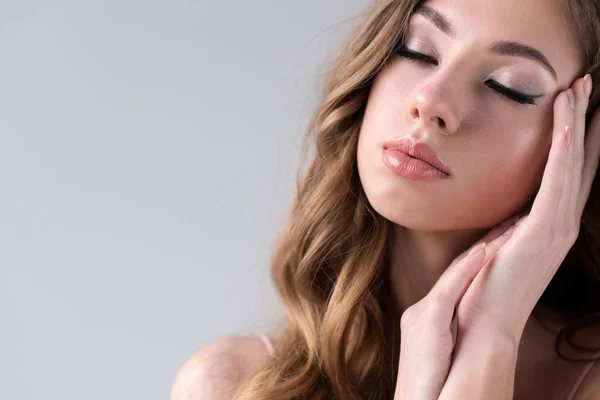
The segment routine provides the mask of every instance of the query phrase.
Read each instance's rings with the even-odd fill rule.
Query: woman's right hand
[[[404,311],[400,320],[401,340],[398,376],[394,400],[437,400],[445,383],[451,364],[452,354],[456,340],[456,320],[453,312],[469,286],[483,266],[493,257],[500,247],[509,240],[517,218],[515,215],[491,229],[488,233],[455,259],[441,276],[427,295],[422,299]]]

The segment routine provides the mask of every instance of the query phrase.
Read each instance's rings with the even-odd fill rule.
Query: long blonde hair
[[[404,40],[410,16],[423,1],[413,0],[375,1],[354,37],[345,45],[326,76],[325,95],[310,123],[302,148],[297,174],[297,188],[291,211],[276,245],[271,262],[271,277],[287,311],[287,320],[275,347],[276,355],[239,387],[234,399],[392,399],[396,382],[399,318],[388,318],[389,284],[387,280],[393,225],[370,206],[359,180],[356,161],[357,142],[370,88],[376,75]],[[564,311],[574,318],[600,312],[600,191],[596,180],[587,206],[579,238],[539,303]],[[585,71],[592,74],[594,82],[600,82],[600,7],[595,0],[563,0],[564,11],[581,41]],[[316,152],[306,171],[302,172],[309,140],[314,139]],[[588,116],[599,106],[599,91],[594,89]]]

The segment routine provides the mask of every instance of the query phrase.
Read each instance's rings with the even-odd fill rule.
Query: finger
[[[505,243],[510,239],[510,235],[503,235],[507,230],[514,226],[515,216],[494,228],[474,245],[460,261],[453,265],[445,271],[428,294],[447,304],[452,304],[452,308],[446,307],[441,311],[448,314],[439,316],[450,321],[453,310],[458,304],[471,283],[475,278],[479,271],[486,263],[499,249]]]
[[[586,130],[586,123],[585,119],[588,106],[589,100],[584,88],[584,76],[574,82],[571,88],[574,97],[575,109],[572,113],[573,119],[572,139],[567,151],[568,155],[566,164],[563,194],[559,208],[560,221],[568,221],[575,218],[575,208],[580,191],[582,170],[584,161],[584,138]]]
[[[474,243],[466,250],[457,257],[455,259],[451,265],[447,270],[451,268],[456,264],[466,257],[469,252],[475,247],[484,242],[488,244],[503,234],[503,233],[507,228],[515,223],[520,217],[520,215],[516,214],[508,218],[503,221],[489,230],[486,234]]]
[[[578,220],[580,219],[590,194],[591,188],[598,169],[600,156],[600,107],[595,113],[591,120],[586,132],[584,141],[585,143],[585,157],[584,164],[582,171],[581,186],[576,208],[577,212]]]
[[[554,107],[554,125],[552,143],[539,191],[532,206],[530,214],[532,218],[539,222],[540,229],[550,229],[551,225],[554,221],[563,194],[565,175],[565,167],[568,155],[567,148],[565,141],[565,128],[568,126],[573,126],[572,118],[572,111],[570,107],[567,92],[565,91],[559,94],[555,100]]]
[[[512,225],[505,227],[501,230],[498,230],[498,232],[492,240],[486,243],[485,248],[485,258],[481,263],[481,267],[476,270],[469,278],[456,298],[454,306],[456,307],[469,287],[481,270],[495,255],[500,249],[512,236],[517,227],[514,223]]]

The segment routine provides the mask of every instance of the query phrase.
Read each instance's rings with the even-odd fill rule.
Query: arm
[[[484,330],[467,330],[463,336],[457,340],[451,368],[439,398],[441,400],[471,399],[476,400],[513,400],[514,381],[518,351],[518,341],[496,331]]]

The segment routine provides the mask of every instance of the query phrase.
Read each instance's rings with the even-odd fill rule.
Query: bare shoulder
[[[216,400],[225,399],[230,400],[239,386],[247,376],[259,368],[268,359],[268,354],[260,338],[256,336],[223,336],[213,341],[193,354],[182,365],[176,375],[171,388],[170,400],[197,400],[212,399]]]

